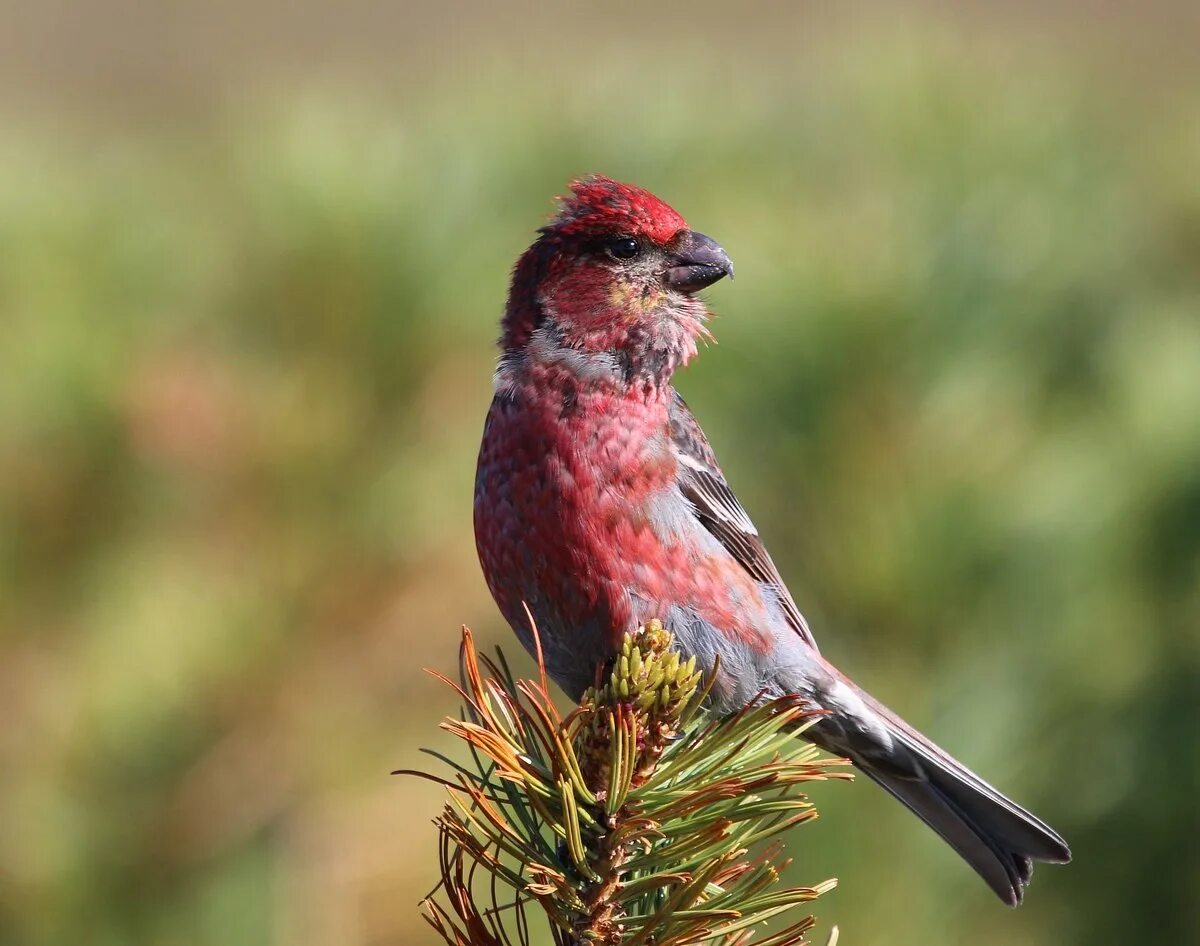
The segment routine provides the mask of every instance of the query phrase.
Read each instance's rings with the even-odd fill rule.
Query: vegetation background
[[[822,821],[796,834],[797,877],[842,882],[818,907],[851,944],[1188,942],[1200,927],[1197,762],[1200,565],[1200,8],[1193,3],[656,5],[316,2],[5,2],[0,58],[0,944],[352,946],[431,943],[415,906],[434,881],[436,788],[385,773],[419,763],[451,701],[421,667],[452,667],[461,621],[516,653],[478,575],[471,531],[471,480],[508,270],[572,175],[598,170],[655,189],[730,250],[739,276],[710,290],[719,341],[679,380],[830,656],[962,758],[1062,830],[1077,855],[1070,868],[1039,868],[1026,907],[1010,913],[924,827],[867,784],[817,786]]]

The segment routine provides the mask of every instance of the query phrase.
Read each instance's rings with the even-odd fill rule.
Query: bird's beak
[[[704,234],[687,230],[681,237],[678,245],[668,257],[668,265],[663,278],[668,288],[691,294],[710,285],[727,275],[733,279],[734,273],[733,265],[725,251],[717,242]]]

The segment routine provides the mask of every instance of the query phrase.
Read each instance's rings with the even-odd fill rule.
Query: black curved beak
[[[688,293],[695,292],[712,284],[725,276],[734,277],[734,271],[732,263],[725,251],[718,243],[702,233],[688,231],[683,234],[679,245],[668,258],[668,267],[664,274],[664,282],[669,288]]]

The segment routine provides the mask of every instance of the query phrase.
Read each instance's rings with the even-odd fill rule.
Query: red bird
[[[501,354],[478,462],[474,507],[477,548],[485,577],[499,608],[527,648],[533,650],[530,615],[537,627],[548,671],[570,696],[579,698],[628,631],[656,617],[671,630],[681,650],[718,675],[711,697],[714,710],[733,711],[763,693],[801,695],[827,713],[804,737],[849,760],[926,822],[1011,906],[1020,902],[1035,861],[1067,863],[1071,852],[1057,832],[983,781],[867,694],[824,658],[752,522],[729,487],[704,434],[670,380],[695,354],[709,313],[695,292],[734,272],[728,255],[713,239],[689,229],[675,209],[641,188],[597,176],[575,182],[555,219],[517,262],[502,323]]]

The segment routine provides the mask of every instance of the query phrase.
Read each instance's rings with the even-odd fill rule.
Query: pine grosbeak
[[[706,337],[707,310],[695,292],[734,272],[727,254],[713,239],[689,229],[677,211],[643,189],[596,176],[574,183],[558,214],[516,264],[502,326],[501,355],[478,463],[474,508],[477,547],[485,577],[498,606],[526,647],[533,650],[532,617],[549,672],[568,694],[578,699],[627,632],[655,617],[664,621],[682,651],[718,675],[710,699],[716,712],[732,711],[763,694],[799,694],[826,713],[804,736],[849,760],[926,822],[1011,906],[1020,902],[1035,860],[1061,863],[1071,859],[1067,845],[1055,831],[987,784],[867,694],[825,660],[752,522],[729,487],[704,434],[670,380],[696,353],[697,341]]]

